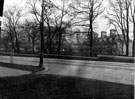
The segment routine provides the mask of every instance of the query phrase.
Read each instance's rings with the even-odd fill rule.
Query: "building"
[[[105,31],[101,31],[101,38],[105,38],[107,36],[107,32]]]
[[[117,34],[117,30],[115,29],[110,29],[110,37],[113,36],[115,36]]]

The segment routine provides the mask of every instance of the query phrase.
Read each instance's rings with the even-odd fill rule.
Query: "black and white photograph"
[[[0,99],[135,99],[135,88],[134,90],[135,82],[135,19],[135,0],[0,0]]]

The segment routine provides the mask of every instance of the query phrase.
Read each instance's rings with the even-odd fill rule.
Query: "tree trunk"
[[[122,42],[122,56],[123,54],[124,50],[123,52],[124,48],[124,44]]]
[[[16,30],[15,33],[16,43],[17,53],[20,53],[20,49],[18,39]]]
[[[31,40],[30,40],[30,37],[28,37],[28,44],[29,46],[28,49],[30,49],[30,52],[32,52],[32,47],[31,47]],[[29,51],[28,52],[29,52]]]
[[[18,40],[16,40],[16,41],[17,53],[20,53],[20,48],[19,47]]]
[[[129,54],[129,36],[127,36],[126,49],[126,56],[130,55]]]
[[[126,1],[126,6],[127,6],[126,9],[126,20],[127,30],[126,33],[127,31],[126,39],[127,37],[126,48],[126,56],[130,55],[129,54],[129,7],[127,5],[128,5]]]
[[[127,36],[126,49],[126,56],[130,55],[129,54],[129,31],[127,31]]]
[[[41,43],[40,52],[40,56],[39,67],[43,67],[43,59],[44,45],[44,34],[43,36],[44,28],[44,0],[42,0],[42,13],[40,25],[40,34],[41,40],[40,45]]]
[[[135,57],[135,21],[134,19],[133,28],[133,45],[132,56]]]
[[[48,32],[47,41],[47,53],[51,54],[52,52],[52,44],[51,46],[52,43],[50,33],[52,32]]]
[[[41,43],[40,48],[40,60],[39,67],[43,67],[43,54],[44,48],[44,44],[43,31],[43,22],[41,22],[40,25],[40,32],[41,40],[40,45]]]
[[[93,32],[92,23],[90,26],[91,30],[90,28],[90,55],[92,58],[93,54]]]
[[[89,26],[90,30],[90,55],[92,58],[93,54],[93,11],[92,13],[93,9],[93,6],[91,9],[90,22],[90,28]]]
[[[11,44],[12,48],[14,51],[15,53],[16,51],[14,41],[14,36],[13,36],[11,31],[9,32],[10,36]]]
[[[62,33],[60,31],[59,35],[58,46],[57,52],[58,52],[59,55],[61,52],[61,45]]]
[[[14,42],[13,39],[11,42],[12,46],[12,48],[15,52]]]
[[[50,26],[49,27],[49,46],[48,44],[49,50],[49,54],[52,54],[52,34]]]
[[[35,54],[35,49],[34,51],[35,46],[34,39],[32,42],[32,53]]]
[[[49,53],[52,54],[52,41],[50,37],[49,42]]]

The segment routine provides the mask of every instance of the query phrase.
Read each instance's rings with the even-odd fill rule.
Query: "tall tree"
[[[67,1],[69,0],[63,0],[65,1],[61,0],[62,4],[62,6],[59,6],[56,10],[54,14],[54,20],[53,18],[54,23],[53,21],[54,25],[52,26],[54,26],[56,31],[54,32],[56,32],[57,46],[57,53],[60,54],[61,52],[62,42],[63,36],[66,32],[67,27],[68,28],[71,28],[71,23],[72,25],[73,21],[77,15],[78,14],[73,14],[70,10],[69,8],[70,2]]]
[[[35,48],[36,44],[40,37],[39,28],[35,22],[31,22],[27,20],[26,20],[24,24],[24,31],[27,38],[26,37],[27,40],[28,48],[30,48],[32,53],[34,54],[35,52]]]
[[[50,28],[49,17],[52,13],[52,9],[54,5],[50,0],[30,0],[27,2],[30,9],[31,14],[35,15],[34,16],[35,21],[36,20],[39,25],[40,31],[40,40],[41,38],[40,43],[41,43],[40,50],[41,50],[40,53],[40,60],[39,67],[42,67],[43,65],[43,60],[44,46],[44,26],[45,26],[44,24],[46,23],[49,29],[49,33],[51,29]]]
[[[130,0],[124,0],[125,6],[124,8],[126,12],[126,16],[125,21],[126,19],[126,24],[125,29],[126,27],[126,41],[127,39],[126,47],[126,51],[127,49],[126,54],[128,57],[129,53],[129,39],[130,41],[129,36],[129,16],[130,4]]]
[[[79,26],[84,26],[88,28],[88,35],[90,50],[89,48],[90,52],[90,56],[93,56],[93,34],[94,22],[99,15],[103,13],[104,9],[102,5],[103,1],[104,0],[76,0],[72,3],[71,7],[74,11],[75,13],[79,13],[77,23],[76,21],[77,25],[79,22]]]
[[[16,6],[12,6],[12,7],[7,9],[7,11],[5,11],[4,16],[5,21],[4,22],[6,23],[4,23],[7,29],[6,28],[8,35],[9,33],[9,37],[10,36],[13,49],[19,53],[20,53],[19,38],[19,31],[18,31],[20,23],[20,20],[22,16],[22,10],[23,12],[22,8],[20,8],[15,5]]]
[[[129,54],[129,14],[130,0],[117,0],[113,1],[115,0],[110,0],[109,3],[110,5],[108,9],[107,15],[104,17],[108,19],[108,24],[111,25],[112,25],[118,30],[120,29],[123,36],[126,47],[126,56],[130,55]]]
[[[134,0],[130,0],[131,4],[130,5],[131,17],[131,21],[133,24],[133,43],[132,56],[135,57],[135,1]]]

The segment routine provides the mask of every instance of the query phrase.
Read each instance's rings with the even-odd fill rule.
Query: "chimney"
[[[107,33],[106,31],[101,31],[101,38],[105,38]]]
[[[115,36],[117,31],[114,29],[110,29],[110,36]]]

